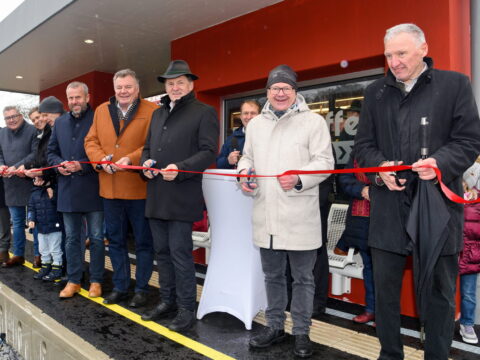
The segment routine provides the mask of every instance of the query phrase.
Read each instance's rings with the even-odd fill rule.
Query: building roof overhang
[[[163,72],[170,60],[170,45],[171,41],[284,0],[143,0],[139,1],[123,0],[60,0],[50,1],[26,0],[20,6],[0,23],[0,90],[30,93],[36,93],[92,71],[108,72],[113,73],[120,69],[130,68],[136,71],[140,79],[143,95],[148,96],[158,93],[164,88],[155,78]],[[84,43],[86,39],[94,40],[93,44]]]

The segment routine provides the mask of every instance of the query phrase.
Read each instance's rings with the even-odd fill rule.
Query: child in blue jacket
[[[60,281],[62,274],[62,258],[63,254],[61,246],[62,238],[62,222],[60,214],[57,211],[57,204],[56,189],[48,184],[43,186],[34,186],[31,193],[28,206],[28,216],[27,214],[28,224],[30,229],[37,228],[38,232],[39,249],[41,256],[42,267],[40,271],[34,275],[34,279],[39,279],[56,282]]]

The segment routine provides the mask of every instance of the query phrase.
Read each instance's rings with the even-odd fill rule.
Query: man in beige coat
[[[287,305],[287,289],[286,270],[287,256],[290,262],[293,281],[291,311],[295,340],[294,353],[301,357],[309,357],[313,353],[309,335],[314,294],[313,268],[315,263],[317,250],[321,245],[321,225],[319,205],[319,183],[327,178],[328,174],[323,175],[287,175],[276,178],[258,178],[256,183],[246,181],[242,178],[242,190],[252,193],[255,198],[253,216],[253,236],[255,244],[260,247],[262,266],[265,276],[268,305],[266,312],[267,326],[264,331],[250,340],[250,348],[265,348],[284,339],[285,310]],[[259,174],[280,174],[288,170],[320,170],[333,169],[334,165],[329,132],[325,120],[320,116],[310,111],[302,95],[297,94],[296,74],[288,65],[280,65],[270,72],[267,83],[267,101],[260,115],[251,120],[242,158],[237,166],[241,173],[246,174],[254,171]]]

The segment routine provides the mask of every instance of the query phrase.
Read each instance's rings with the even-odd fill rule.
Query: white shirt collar
[[[409,93],[412,89],[423,72],[424,72],[428,69],[428,65],[424,62],[424,66],[423,69],[417,77],[413,79],[409,80],[409,83],[396,79],[396,81],[402,83],[404,86],[406,92]]]

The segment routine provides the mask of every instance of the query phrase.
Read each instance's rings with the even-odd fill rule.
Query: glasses
[[[15,119],[17,117],[21,116],[21,114],[15,114],[17,115],[13,115],[5,117],[4,116],[4,120],[7,121]]]
[[[254,116],[258,115],[258,112],[250,111],[252,112],[241,112],[241,115],[247,116],[249,115]]]
[[[284,91],[282,92],[286,95],[288,95],[292,93],[294,89],[291,87],[271,87],[270,89],[271,93],[275,95],[280,93],[280,91]]]

